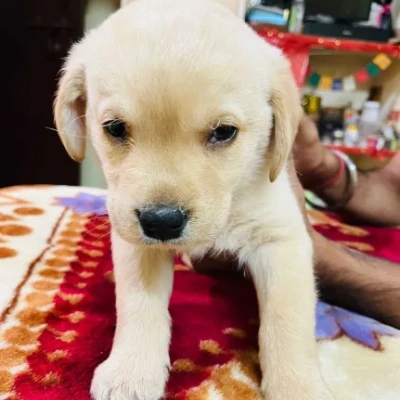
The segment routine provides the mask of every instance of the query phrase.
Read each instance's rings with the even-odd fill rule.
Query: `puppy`
[[[187,252],[193,257],[201,257],[208,251],[235,253],[242,264],[247,265],[255,283],[260,309],[259,348],[263,375],[262,392],[267,400],[333,400],[321,377],[314,336],[316,293],[313,274],[312,245],[288,176],[287,162],[301,113],[298,93],[288,63],[279,50],[267,44],[227,9],[207,0],[143,0],[124,7],[73,47],[62,76],[55,105],[56,126],[67,151],[74,160],[83,161],[85,154],[85,136],[89,135],[100,159],[108,184],[108,209],[111,221],[117,297],[117,326],[111,355],[95,372],[91,392],[95,400],[156,400],[162,398],[168,375],[171,322],[168,307],[173,278],[173,257],[175,252]]]

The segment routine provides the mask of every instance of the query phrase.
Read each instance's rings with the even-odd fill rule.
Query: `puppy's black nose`
[[[139,219],[143,232],[147,237],[163,241],[166,241],[179,238],[182,234],[187,222],[187,215],[181,208],[170,206],[156,206],[151,208],[147,208],[142,210],[136,210],[136,213]]]

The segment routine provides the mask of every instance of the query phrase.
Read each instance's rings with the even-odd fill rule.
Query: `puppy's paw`
[[[127,365],[126,360],[117,360],[113,358],[109,358],[96,369],[92,382],[91,389],[91,395],[94,400],[159,400],[164,396],[164,391],[168,376],[168,364],[157,367],[146,365]]]
[[[262,385],[263,399],[268,400],[335,400],[335,398],[324,382],[314,381],[317,383],[305,382],[293,383],[286,382],[274,388],[269,387],[267,382],[263,381]]]

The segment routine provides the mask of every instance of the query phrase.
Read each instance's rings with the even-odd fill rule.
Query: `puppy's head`
[[[202,0],[169,1],[147,0],[123,8],[73,48],[65,67],[55,105],[56,124],[62,140],[71,157],[78,161],[84,159],[86,135],[90,136],[101,162],[109,187],[108,209],[113,226],[122,237],[133,243],[169,246],[192,246],[211,243],[226,226],[232,204],[250,186],[266,180],[276,181],[290,152],[299,116],[298,94],[286,60],[277,49],[268,45],[232,14],[221,6]]]

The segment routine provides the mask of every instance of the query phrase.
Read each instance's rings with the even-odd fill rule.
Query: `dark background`
[[[84,13],[86,8],[86,0],[7,0],[1,2],[0,8],[1,32],[1,95],[2,99],[0,141],[0,187],[24,184],[60,184],[75,185],[79,184],[79,165],[69,159],[60,141],[56,132],[46,128],[54,128],[52,110],[52,106],[60,69],[72,42],[78,40],[83,34]]]

